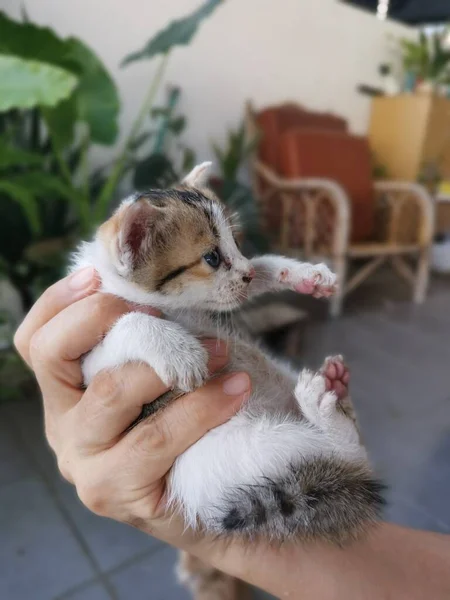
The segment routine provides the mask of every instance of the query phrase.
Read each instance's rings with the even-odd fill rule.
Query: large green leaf
[[[8,169],[12,167],[37,166],[42,164],[44,159],[42,155],[32,152],[28,152],[10,144],[4,139],[0,138],[0,169]]]
[[[69,96],[73,91],[77,83],[77,77],[68,71],[56,66],[7,55],[0,55],[0,79],[1,83],[0,90],[0,111],[6,111],[12,108],[24,109],[38,106],[54,106]]]
[[[76,99],[74,95],[60,103],[55,108],[46,108],[41,111],[44,118],[50,134],[53,144],[60,150],[66,146],[68,146],[72,143],[74,135],[74,128],[77,117],[77,108]]]
[[[136,189],[142,190],[152,188],[164,188],[169,187],[175,183],[178,179],[178,174],[174,171],[171,161],[163,154],[153,153],[138,163],[134,173],[133,184]]]
[[[33,59],[57,66],[69,71],[78,77],[78,84],[74,94],[75,105],[65,106],[53,117],[47,113],[47,119],[51,119],[53,127],[52,132],[59,140],[68,143],[72,140],[71,132],[76,121],[85,121],[89,127],[91,140],[103,144],[112,144],[116,139],[118,132],[117,120],[120,104],[116,86],[102,63],[92,51],[80,41],[74,38],[63,40],[57,37],[50,29],[37,26],[30,23],[17,23],[0,12],[0,53],[11,55],[26,59]],[[69,126],[69,118],[73,120]]]
[[[120,107],[120,102],[117,89],[114,82],[101,62],[91,50],[80,41],[71,37],[67,42],[68,51],[65,59],[79,64],[81,71],[80,80],[75,94],[78,118],[89,125],[91,139],[97,143],[109,145],[114,143],[118,134],[118,125],[117,120]]]
[[[29,172],[12,176],[8,180],[24,189],[32,190],[34,195],[39,196],[45,196],[46,193],[53,192],[62,199],[68,200],[76,205],[79,201],[80,196],[77,191],[65,184],[60,177],[52,175],[48,173],[40,171],[29,171]]]
[[[49,28],[42,27],[29,23],[22,23],[13,20],[0,11],[0,54],[10,55],[58,66],[62,66],[73,72],[77,73],[79,68],[77,63],[70,63],[70,61],[66,56],[67,49],[66,42],[57,37],[55,33]]]
[[[223,0],[207,0],[204,4],[191,14],[181,19],[173,21],[164,29],[156,34],[144,47],[143,49],[129,55],[123,60],[122,65],[128,64],[138,60],[149,59],[159,54],[165,54],[173,47],[179,45],[185,45],[189,44],[196,32],[201,22],[210,15]]]
[[[0,183],[0,191],[16,202],[21,206],[22,210],[28,221],[30,228],[35,235],[40,233],[41,229],[38,204],[32,193],[25,187],[13,182],[1,180]]]

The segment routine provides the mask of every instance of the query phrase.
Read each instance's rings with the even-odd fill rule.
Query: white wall
[[[331,110],[346,117],[355,131],[364,133],[368,121],[370,101],[356,92],[356,86],[361,83],[380,83],[376,67],[388,56],[387,34],[411,35],[413,31],[392,22],[380,22],[373,15],[350,7],[335,0],[227,0],[203,26],[192,45],[178,50],[172,56],[168,74],[169,80],[181,86],[183,93],[182,108],[190,120],[186,136],[203,160],[210,157],[209,141],[213,138],[220,140],[228,126],[233,126],[240,118],[245,100],[251,97],[258,106],[291,99],[318,110]],[[156,62],[136,64],[121,70],[117,65],[125,55],[140,48],[155,31],[172,19],[188,12],[199,4],[202,0],[25,0],[27,10],[34,21],[54,27],[62,36],[78,35],[95,49],[111,70],[120,87],[123,100],[122,124],[124,130],[128,128],[146,90],[149,78],[155,69]],[[15,17],[19,14],[20,0],[0,0],[0,6]]]

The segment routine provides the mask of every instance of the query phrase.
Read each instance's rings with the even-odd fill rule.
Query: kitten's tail
[[[373,476],[368,466],[364,463],[354,464],[332,457],[328,458],[322,457],[291,466],[285,475],[276,479],[264,479],[255,485],[241,487],[229,496],[226,515],[214,527],[221,533],[237,533],[251,536],[262,534],[278,540],[298,536],[305,538],[324,538],[339,544],[356,537],[379,519],[384,502],[382,494],[385,486]]]

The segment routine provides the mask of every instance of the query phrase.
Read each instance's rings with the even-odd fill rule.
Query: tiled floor
[[[299,364],[318,365],[326,354],[339,351],[347,356],[353,373],[353,396],[368,448],[375,464],[391,487],[387,518],[406,525],[450,533],[450,284],[434,284],[430,298],[424,306],[417,308],[403,302],[391,303],[375,310],[360,309],[361,304],[348,311],[348,315],[337,321],[313,321],[279,337],[278,345],[289,349],[292,359]],[[58,476],[53,458],[44,441],[40,410],[36,402],[23,401],[0,406],[0,599],[6,600],[183,600],[189,597],[177,584],[172,574],[175,552],[161,543],[131,528],[94,516],[81,506],[73,489]]]

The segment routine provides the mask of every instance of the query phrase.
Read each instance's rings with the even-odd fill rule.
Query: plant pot
[[[434,93],[435,91],[435,83],[431,81],[425,80],[423,81],[419,81],[416,85],[416,92],[420,94],[425,94],[430,95]]]
[[[450,237],[446,237],[441,241],[434,243],[432,247],[431,256],[431,266],[432,270],[438,273],[445,274],[450,274]]]

